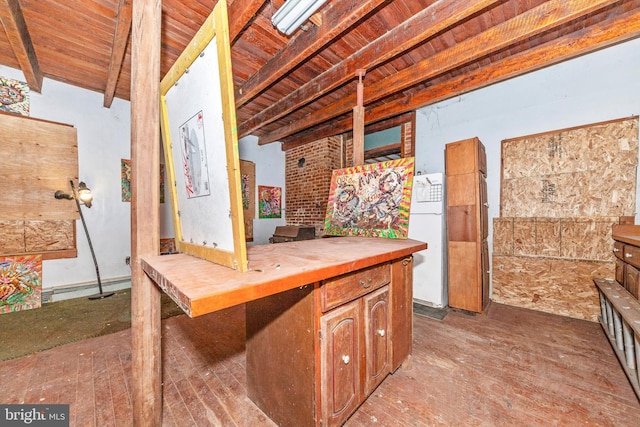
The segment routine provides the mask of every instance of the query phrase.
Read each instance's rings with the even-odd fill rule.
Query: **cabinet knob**
[[[379,329],[377,332],[377,333],[380,337],[384,337],[385,335],[385,330],[383,329]]]
[[[625,258],[631,258],[632,256],[632,254],[630,253],[625,253]]]
[[[620,249],[618,248],[613,248],[613,252],[615,253],[616,252],[620,252]]]
[[[488,208],[489,207],[489,203],[487,202],[486,202],[482,204],[484,205],[484,206]]]
[[[368,278],[366,282],[365,281],[364,279],[360,279],[359,283],[360,283],[361,287],[362,286],[366,289],[370,287],[371,286],[372,278]]]
[[[350,360],[350,359],[349,355],[344,355],[342,356],[342,360],[346,366],[346,364],[349,364]]]

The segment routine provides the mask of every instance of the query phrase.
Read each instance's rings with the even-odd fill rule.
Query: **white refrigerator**
[[[432,307],[440,308],[448,305],[446,258],[446,222],[444,212],[444,175],[440,173],[433,173],[429,174],[416,174],[413,180],[412,199],[410,213],[408,238],[426,242],[429,248],[414,254],[413,279],[413,294],[414,302]]]

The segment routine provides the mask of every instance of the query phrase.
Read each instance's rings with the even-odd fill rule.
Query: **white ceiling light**
[[[326,2],[326,0],[287,0],[284,4],[272,17],[272,24],[281,32],[287,35],[290,35]]]

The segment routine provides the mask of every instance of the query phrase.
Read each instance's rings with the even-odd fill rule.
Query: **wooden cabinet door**
[[[390,339],[391,353],[391,371],[397,370],[400,366],[410,355],[412,351],[413,327],[413,257],[406,258],[392,261],[392,276],[390,302],[391,306],[391,335]]]
[[[390,366],[390,355],[389,334],[390,320],[389,287],[386,286],[363,297],[364,305],[365,358],[365,386],[364,390],[365,396],[369,395],[391,371]]]
[[[640,271],[632,265],[628,264],[626,265],[625,274],[624,287],[637,299],[638,299],[640,283]]]
[[[624,283],[625,281],[625,263],[620,259],[616,258],[615,261],[615,278],[616,280],[621,286],[626,287]]]
[[[322,341],[321,348],[321,401],[323,425],[328,426],[341,425],[357,407],[360,402],[360,335],[361,331],[360,318],[360,299],[335,309],[322,316],[320,320]]]

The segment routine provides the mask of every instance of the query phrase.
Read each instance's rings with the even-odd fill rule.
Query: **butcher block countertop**
[[[143,271],[191,317],[195,317],[298,287],[403,257],[427,248],[427,244],[417,240],[355,237],[333,237],[319,239],[264,245],[248,246],[247,251],[249,271],[244,273],[186,254],[163,255],[143,258],[141,262]]]
[[[619,225],[617,224],[612,226],[612,235],[613,239],[619,241],[633,245],[640,246],[640,225],[629,225],[631,224]]]

